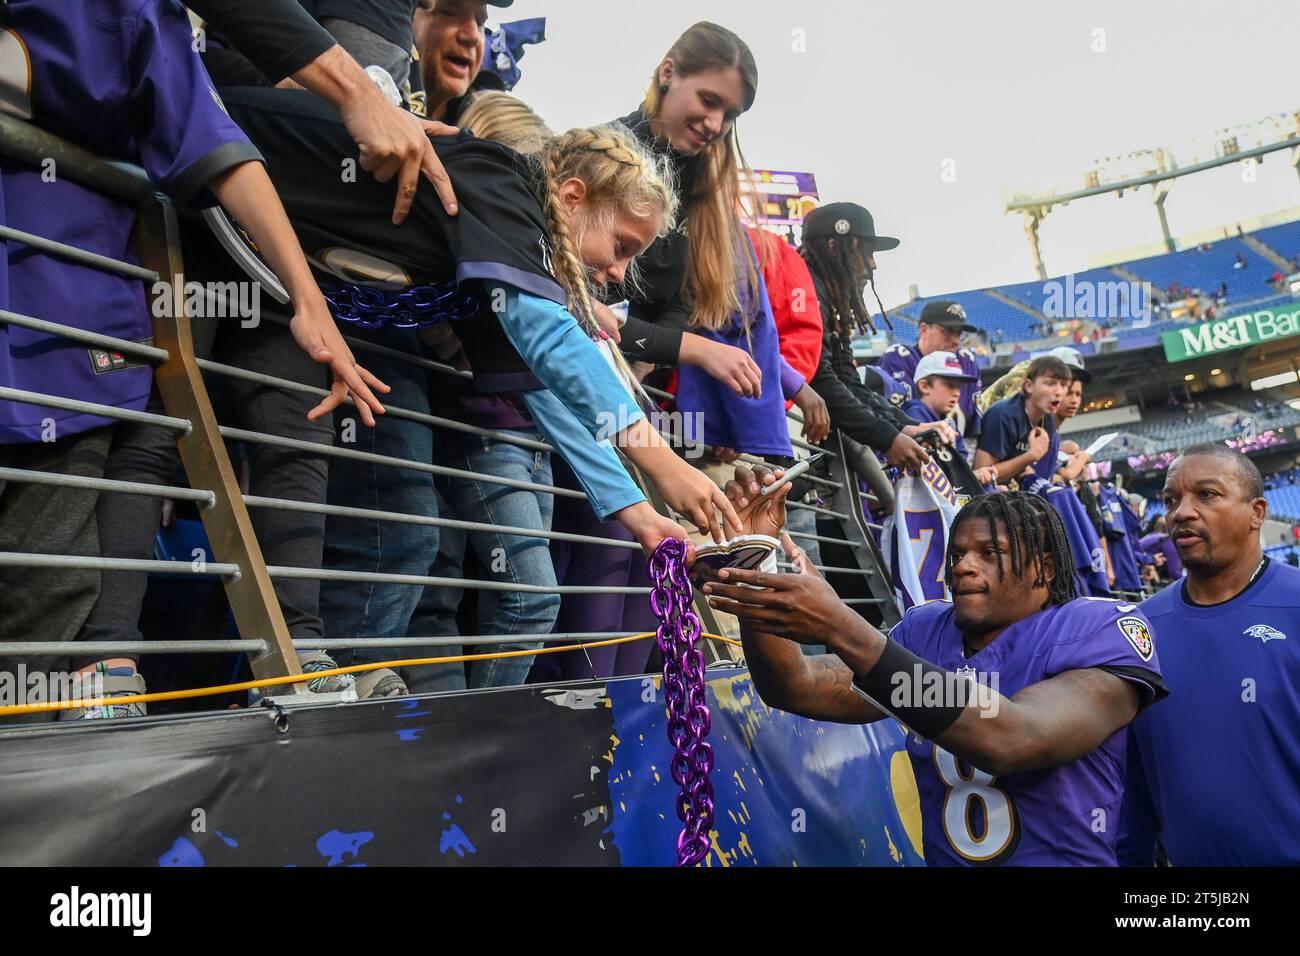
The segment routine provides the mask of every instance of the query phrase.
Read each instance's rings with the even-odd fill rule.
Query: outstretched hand
[[[797,573],[783,574],[729,568],[719,571],[719,581],[706,583],[703,588],[713,609],[731,614],[757,630],[803,644],[825,645],[828,634],[842,633],[862,620],[839,597],[788,534],[783,532],[780,540]]]
[[[359,364],[356,360],[324,303],[322,299],[318,302],[299,304],[290,325],[290,331],[299,346],[313,361],[330,366],[332,377],[329,395],[308,413],[308,420],[315,420],[331,412],[352,397],[364,425],[375,426],[374,414],[384,414],[384,408],[371,389],[384,393],[391,391],[390,387]]]

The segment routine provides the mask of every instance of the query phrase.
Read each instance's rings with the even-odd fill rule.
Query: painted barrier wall
[[[0,737],[0,865],[273,866],[472,865],[671,865],[678,831],[660,680],[648,677],[301,708],[279,715],[267,708],[188,716],[5,729]],[[916,790],[900,727],[892,720],[865,727],[817,723],[766,708],[743,670],[710,671],[709,689],[717,812],[713,851],[702,866],[922,865]]]

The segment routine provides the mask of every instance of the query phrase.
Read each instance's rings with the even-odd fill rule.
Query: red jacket
[[[759,252],[763,265],[762,271],[778,334],[780,352],[789,364],[809,382],[815,377],[821,357],[823,326],[820,306],[808,268],[796,250],[776,235],[760,228],[747,227],[751,238]]]

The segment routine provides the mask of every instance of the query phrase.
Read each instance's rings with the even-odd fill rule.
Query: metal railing
[[[166,418],[98,405],[93,413],[120,421],[146,421],[176,430],[178,451],[189,482],[203,497],[184,496],[196,501],[210,545],[226,563],[189,574],[220,573],[239,632],[259,636],[265,649],[250,655],[250,667],[258,678],[296,675],[302,673],[288,630],[264,563],[193,352],[193,340],[183,300],[154,304],[154,346],[131,342],[28,316],[0,311],[0,321],[106,349],[149,362],[154,366],[154,380],[167,414]],[[142,169],[102,159],[76,145],[12,117],[0,114],[0,150],[8,159],[39,167],[44,159],[54,158],[61,176],[84,187],[134,206],[137,216],[133,243],[141,265],[110,259],[75,247],[11,230],[6,239],[36,245],[47,254],[68,258],[89,267],[148,282],[183,273],[176,217],[170,202],[153,188]],[[80,411],[92,403],[75,403],[57,396],[15,395],[11,389],[7,401],[30,401]],[[128,569],[110,559],[81,556],[82,567]],[[3,555],[9,565],[55,559],[61,556]],[[100,492],[154,494],[157,490],[99,485]],[[56,483],[55,475],[14,476],[8,480]]]
[[[196,356],[184,296],[171,296],[168,310],[155,305],[154,345],[133,342],[26,315],[0,311],[0,322],[129,356],[151,364],[166,414],[129,410],[38,392],[0,387],[0,400],[38,405],[164,428],[173,433],[189,487],[0,468],[0,481],[60,485],[110,494],[140,495],[192,502],[202,519],[214,560],[197,567],[186,562],[34,553],[0,553],[0,566],[151,572],[221,580],[239,632],[238,640],[42,641],[0,643],[0,657],[74,654],[247,653],[255,678],[302,674],[297,651],[591,641],[628,636],[627,632],[474,635],[441,638],[333,636],[294,641],[274,590],[276,581],[311,579],[538,593],[649,595],[649,587],[543,586],[489,580],[267,565],[251,524],[249,509],[268,509],[469,531],[487,531],[529,538],[639,550],[635,542],[587,534],[506,526],[444,515],[414,514],[242,493],[225,446],[227,441],[264,445],[327,459],[345,459],[581,500],[584,492],[218,424],[203,377],[238,380],[315,397],[326,396],[326,389]],[[0,155],[32,165],[54,155],[61,175],[81,185],[133,205],[139,214],[134,238],[140,267],[6,227],[2,237],[89,267],[148,283],[184,274],[176,213],[167,199],[155,191],[140,169],[100,158],[18,120],[0,114]],[[891,503],[891,491],[874,456],[837,435],[823,449],[794,438],[796,448],[827,451],[832,473],[808,478],[823,496],[823,504],[790,501],[788,506],[813,512],[823,521],[816,532],[794,532],[794,536],[848,549],[856,566],[818,565],[824,573],[865,580],[869,596],[849,599],[850,604],[874,605],[888,627],[897,622],[898,611],[862,501]],[[386,417],[485,437],[535,451],[554,451],[548,443],[386,403]],[[439,362],[345,335],[350,348],[410,364],[426,371],[464,379],[473,375]],[[221,245],[255,279],[266,266],[226,235]],[[629,464],[628,469],[660,513],[673,515],[654,488]],[[706,632],[719,633],[717,622],[705,600],[696,598]],[[732,659],[727,647],[710,641],[705,653],[710,662]],[[264,313],[263,319],[288,325],[287,317]]]

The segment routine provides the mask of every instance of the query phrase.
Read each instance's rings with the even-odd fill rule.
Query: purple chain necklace
[[[706,700],[704,655],[698,646],[702,623],[692,607],[693,588],[685,568],[686,542],[666,537],[648,561],[651,587],[650,604],[658,620],[657,638],[663,661],[663,687],[668,709],[667,736],[675,751],[669,768],[673,780],[681,789],[677,799],[677,813],[683,824],[677,843],[677,866],[692,866],[708,856],[715,806],[710,773],[715,762],[712,747],[705,740],[712,724]]]

